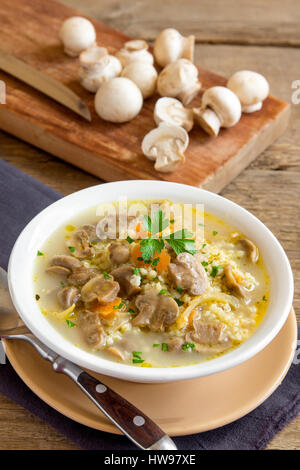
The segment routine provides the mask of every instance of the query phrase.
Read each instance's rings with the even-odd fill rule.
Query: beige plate
[[[288,370],[294,355],[297,336],[297,324],[293,309],[279,334],[266,348],[253,358],[242,364],[224,372],[202,378],[179,382],[160,384],[142,384],[124,381],[92,373],[140,408],[153,419],[171,436],[191,434],[216,428],[240,418],[258,406],[278,387]],[[22,341],[7,340],[5,344],[7,356],[14,369],[31,390],[52,407],[73,420],[93,428],[112,433],[120,433],[117,429],[93,404],[70,379],[53,371],[50,363],[42,359],[30,345]]]

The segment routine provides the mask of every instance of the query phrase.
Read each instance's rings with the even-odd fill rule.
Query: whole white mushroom
[[[120,61],[123,67],[126,67],[129,63],[137,61],[148,63],[152,65],[154,61],[153,56],[148,50],[149,47],[146,41],[138,39],[134,39],[136,40],[127,41],[119,51],[115,55]]]
[[[189,60],[193,62],[194,54],[194,46],[195,38],[193,35],[186,37],[182,36],[176,29],[168,28],[160,32],[155,41],[154,48],[154,56],[157,63],[162,67],[164,67],[170,63],[175,61],[180,58],[184,58]]]
[[[89,47],[96,42],[96,34],[95,29],[93,25],[90,21],[85,18],[74,16],[76,17],[71,17],[64,21],[60,29],[59,33],[59,37],[63,44],[65,53],[73,57],[78,56],[81,52]]]
[[[95,96],[95,109],[98,115],[104,120],[116,123],[121,123],[129,121],[135,117],[141,110],[143,103],[143,98],[140,90],[134,82],[124,77],[115,77],[104,83],[98,90]]]
[[[120,62],[115,56],[109,55],[107,49],[93,45],[80,54],[79,61],[81,66],[79,70],[79,80],[83,87],[92,92],[96,92],[103,83],[117,76],[121,73],[122,67]]]
[[[158,76],[157,85],[158,93],[162,96],[174,97],[180,99],[183,103],[185,105],[189,104],[198,93],[201,87],[201,84],[198,79],[198,69],[193,63],[186,59],[178,59],[165,67]]]
[[[221,127],[227,128],[236,125],[241,116],[241,105],[239,99],[232,91],[225,87],[220,86],[216,86],[208,89],[203,93],[201,107],[193,109],[195,121],[211,136],[217,136]]]
[[[227,83],[227,87],[235,93],[238,97],[241,103],[242,107],[242,112],[247,113],[251,113],[260,110],[262,106],[262,102],[266,99],[269,93],[269,85],[265,77],[258,73],[251,71],[246,70],[242,71],[239,71],[232,75],[232,76]]]
[[[156,86],[157,76],[157,72],[153,65],[147,63],[136,61],[128,64],[123,70],[121,74],[122,77],[125,77],[133,81],[138,87],[141,91],[144,99],[148,98],[154,93]]]

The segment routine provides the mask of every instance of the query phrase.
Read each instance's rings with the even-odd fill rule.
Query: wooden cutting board
[[[92,114],[92,123],[88,122],[44,95],[1,71],[0,78],[6,85],[6,104],[0,105],[0,128],[93,174],[104,180],[110,181],[126,179],[158,179],[183,183],[205,188],[217,192],[225,186],[283,132],[287,126],[290,112],[289,104],[271,95],[265,102],[261,111],[248,115],[243,115],[239,123],[231,129],[222,129],[217,139],[208,136],[197,126],[190,133],[190,143],[186,153],[186,164],[170,174],[162,174],[155,171],[151,162],[142,155],[141,148],[142,137],[155,126],[153,119],[153,110],[157,95],[145,101],[142,111],[133,121],[123,124],[115,124],[104,122],[95,114],[93,104],[94,95],[83,89],[77,79],[79,65],[77,59],[66,56],[58,39],[58,31],[64,19],[81,13],[50,0],[0,0],[0,44],[3,49],[68,86],[88,104]],[[98,44],[108,48],[110,53],[115,53],[129,37],[95,20],[91,20],[97,31]],[[217,85],[225,85],[227,79],[199,68],[199,77],[202,84],[202,92],[209,87]],[[201,95],[189,106],[200,106]]]

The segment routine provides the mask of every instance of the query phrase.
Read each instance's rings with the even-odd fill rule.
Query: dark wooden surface
[[[202,67],[218,74],[228,76],[238,69],[248,68],[265,74],[270,81],[272,93],[291,103],[292,81],[300,79],[299,64],[300,31],[299,27],[300,7],[298,0],[288,0],[283,3],[278,0],[251,0],[237,2],[233,0],[185,0],[167,0],[163,2],[142,0],[63,0],[65,4],[76,8],[129,35],[146,38],[151,41],[163,27],[174,26],[184,33],[196,32],[198,40],[196,48],[196,62]],[[287,252],[292,265],[295,281],[295,296],[294,305],[298,320],[300,321],[300,135],[300,105],[292,104],[292,114],[288,131],[262,154],[228,186],[222,191],[222,195],[242,205],[262,220],[276,235]],[[0,133],[0,156],[13,165],[37,178],[53,188],[65,194],[99,183],[98,179],[4,133]],[[0,449],[76,449],[74,445],[57,432],[5,397],[0,396]],[[300,416],[274,438],[267,448],[274,449],[300,449]]]

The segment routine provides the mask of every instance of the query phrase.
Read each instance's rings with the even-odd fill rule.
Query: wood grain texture
[[[217,14],[219,21],[213,33],[217,43],[220,30],[226,31],[227,43],[236,35],[234,28],[241,28],[243,37],[235,37],[236,45],[218,45],[198,44],[196,48],[196,61],[204,68],[227,77],[236,69],[247,68],[264,73],[270,82],[272,93],[287,101],[291,100],[291,82],[299,78],[299,48],[277,47],[286,40],[285,34],[288,30],[292,42],[296,41],[300,33],[296,9],[298,1],[286,2],[272,1],[272,9],[269,0],[239,1],[244,9],[254,9],[253,5],[269,13],[260,15],[259,23],[264,22],[264,29],[255,28],[255,18],[248,15],[242,15],[236,1],[232,0],[232,9],[228,13],[228,1],[172,0],[172,8],[168,0],[162,2],[169,6],[158,15],[155,1],[142,0],[138,1],[92,0],[62,0],[65,4],[80,9],[84,13],[95,17],[129,35],[152,38],[163,27],[176,25],[184,34],[192,33],[190,23],[204,43],[209,42],[207,24],[211,29]],[[293,105],[288,131],[265,151],[220,194],[242,205],[256,215],[275,232],[286,251],[291,262],[295,280],[295,310],[300,323],[300,230],[299,209],[300,191],[300,105]],[[102,182],[97,178],[92,176],[3,132],[0,132],[0,157],[64,194],[69,194],[75,191]],[[49,426],[36,418],[28,412],[4,397],[0,395],[0,449],[76,449],[75,445]],[[300,449],[300,416],[275,436],[268,449]],[[257,34],[266,37],[270,47],[255,47],[260,43]],[[215,16],[208,17],[206,6],[208,2]],[[224,27],[222,20],[229,17],[231,24]],[[247,44],[255,44],[247,47],[240,46],[242,40]],[[153,31],[149,35],[149,24]],[[195,17],[195,7],[199,13]]]
[[[196,126],[190,133],[190,143],[186,153],[186,164],[175,172],[166,174],[155,172],[152,162],[142,155],[141,144],[144,135],[154,127],[153,110],[157,95],[146,101],[140,114],[130,122],[120,125],[105,122],[98,117],[93,109],[94,96],[82,88],[78,82],[78,60],[65,56],[58,38],[58,31],[63,19],[77,13],[52,1],[46,3],[36,0],[30,0],[25,3],[21,0],[2,0],[0,7],[0,39],[2,48],[68,86],[80,96],[88,105],[92,113],[92,123],[86,122],[69,111],[5,73],[1,73],[0,77],[6,84],[6,105],[0,106],[0,128],[69,162],[107,181],[122,179],[159,179],[189,184],[218,192],[224,187],[286,129],[289,118],[289,105],[283,101],[271,96],[265,100],[262,110],[253,114],[243,115],[239,123],[231,129],[222,130],[217,138],[211,138]],[[121,33],[111,29],[101,23],[94,23],[101,44],[107,47],[110,52],[116,52],[127,38]],[[202,83],[203,91],[211,86],[227,84],[225,79],[200,67],[199,78]],[[200,96],[192,102],[194,106],[200,106],[201,100]],[[21,20],[24,28],[18,28]]]

